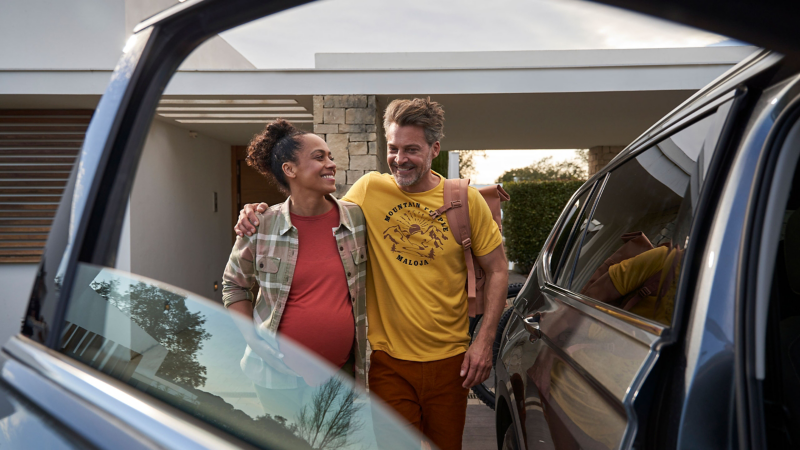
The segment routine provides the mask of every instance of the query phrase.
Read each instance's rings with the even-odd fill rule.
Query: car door
[[[691,243],[689,231],[708,168],[730,109],[732,92],[725,102],[709,106],[687,124],[664,133],[620,158],[565,210],[561,228],[545,247],[545,252],[515,304],[516,320],[511,323],[501,357],[510,376],[511,390],[517,398],[518,433],[523,448],[625,448],[632,444],[639,424],[633,402],[659,353],[658,345],[672,325],[683,257]],[[630,233],[641,234],[652,247],[619,259],[619,251]],[[606,276],[606,287],[619,292],[597,299],[590,288],[600,274]],[[643,294],[635,306],[628,305],[649,278],[655,280],[656,287]],[[587,198],[579,213],[572,212]]]
[[[254,324],[231,314],[219,303],[170,282],[148,278],[118,265],[124,219],[148,130],[163,126],[154,121],[155,109],[166,86],[179,64],[202,42],[231,27],[305,2],[299,1],[204,1],[184,2],[140,24],[128,42],[88,130],[78,163],[71,174],[40,264],[21,334],[4,345],[0,388],[14,390],[36,410],[76,436],[76,443],[101,448],[350,448],[375,447],[378,434],[390,448],[418,448],[421,437],[406,428],[378,402],[374,402],[350,380],[290,342],[268,342],[309,372],[302,375],[320,382],[302,398],[274,401],[268,396],[288,386],[280,383],[238,331]],[[154,250],[180,270],[180,256],[166,244]],[[230,251],[228,232],[216,236]],[[25,449],[24,440],[12,440],[12,444]],[[202,174],[192,173],[203,184]]]

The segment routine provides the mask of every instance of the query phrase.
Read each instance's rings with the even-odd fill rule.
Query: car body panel
[[[734,348],[735,273],[745,210],[759,153],[779,111],[773,105],[785,105],[796,93],[787,87],[793,81],[788,80],[765,92],[752,110],[731,108],[734,100],[743,103],[740,86],[774,68],[783,59],[779,54],[759,53],[701,91],[637,139],[574,195],[568,206],[587,188],[633,156],[721,107],[725,123],[742,118],[729,116],[729,112],[750,117],[743,142],[725,150],[725,157],[735,154],[729,170],[722,171],[723,195],[714,201],[713,222],[707,245],[702,238],[695,246],[701,252],[695,258],[706,263],[698,271],[698,284],[690,302],[690,320],[670,329],[552,285],[549,252],[553,250],[555,238],[561,233],[568,207],[553,229],[542,253],[515,303],[516,317],[509,321],[498,359],[498,384],[503,383],[513,410],[514,426],[522,448],[630,448],[637,433],[635,400],[657,360],[661,347],[680,338],[681,329],[686,327],[685,348],[686,367],[680,398],[678,449],[700,443],[709,448],[726,448],[732,445]],[[576,393],[568,403],[581,404],[582,408],[561,407],[563,393],[552,396],[553,374]],[[539,320],[539,330],[530,330],[524,322],[535,315]],[[685,285],[690,275],[683,271],[680,282]],[[541,404],[540,409],[520,405]],[[540,435],[535,442],[531,440],[531,434]],[[593,339],[603,335],[607,340]]]

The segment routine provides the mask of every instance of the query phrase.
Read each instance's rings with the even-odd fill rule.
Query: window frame
[[[592,194],[597,184],[596,179],[590,186],[588,182],[573,195],[559,219],[558,225],[549,244],[545,249],[546,263],[545,265],[548,277],[555,282],[559,275],[564,262],[564,256],[573,243],[574,234],[576,229],[574,223],[570,230],[563,229],[567,223],[568,219],[566,214],[570,207],[583,195],[587,193],[587,201],[592,198]],[[555,270],[551,270],[553,251],[559,239],[564,232],[568,232],[567,241],[561,254],[555,266]],[[586,201],[576,213],[579,218],[586,208]]]
[[[68,231],[51,233],[38,271],[26,316],[37,315],[51,327],[41,336],[30,336],[33,340],[57,350],[79,262],[114,268],[123,220],[135,173],[158,102],[179,66],[193,50],[217,34],[245,23],[307,3],[312,0],[278,0],[267,2],[256,0],[206,0],[179,3],[137,25],[114,71],[87,130],[79,161],[74,166],[53,224],[69,222]],[[60,276],[60,284],[54,286],[53,277]]]
[[[585,237],[596,209],[597,204],[601,198],[610,175],[610,172],[606,172],[603,176],[602,180],[598,180],[596,192],[592,192],[592,196],[589,197],[590,199],[595,198],[591,205],[587,202],[586,206],[591,208],[587,217],[587,225],[581,233],[580,240],[577,244],[578,246],[578,253],[572,264],[572,267],[570,271],[568,281],[563,288],[571,291],[571,287],[575,271],[580,254],[580,250],[584,244]],[[562,262],[565,264],[566,260]]]
[[[713,114],[728,105],[724,117],[719,118],[723,123],[707,173],[706,178],[715,177],[718,169],[725,158],[719,156],[721,148],[727,146],[731,137],[731,124],[739,112],[746,89],[733,89],[717,96],[706,104],[690,113],[670,127],[637,144],[635,148],[623,150],[619,159],[615,159],[594,176],[607,177],[615,170],[659,143]],[[679,278],[672,324],[668,326],[639,316],[571,290],[572,279],[574,272],[570,275],[570,288],[557,285],[555,279],[546,279],[544,287],[558,293],[568,303],[576,302],[599,310],[602,316],[610,316],[608,320],[622,320],[628,324],[659,337],[668,329],[678,332],[679,319],[684,313],[685,301],[679,300],[684,298],[688,288],[690,271],[697,270],[685,262]],[[706,215],[699,209],[709,202],[708,196],[712,195],[705,182],[697,206],[699,212],[692,218],[691,232],[696,233],[698,215]],[[701,244],[689,247],[684,257],[684,261],[689,262],[694,255],[703,251]],[[589,220],[593,219],[594,209],[604,192],[600,193],[592,204],[593,210]]]

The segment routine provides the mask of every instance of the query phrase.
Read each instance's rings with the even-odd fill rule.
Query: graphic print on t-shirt
[[[412,266],[424,266],[433,261],[443,248],[444,242],[450,239],[448,226],[443,217],[433,219],[430,214],[431,210],[417,202],[404,202],[397,205],[387,212],[384,219],[386,227],[383,233],[383,245],[390,246],[390,251],[397,254],[395,261],[401,263]]]

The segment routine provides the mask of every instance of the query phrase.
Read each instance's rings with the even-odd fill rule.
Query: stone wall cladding
[[[337,165],[336,182],[336,196],[341,197],[363,174],[379,169],[378,152],[378,118],[376,110],[376,100],[374,95],[326,95],[313,97],[314,132],[326,141]]]
[[[596,146],[589,149],[588,160],[588,174],[590,177],[599,171],[604,167],[619,153],[625,148],[622,146]]]

